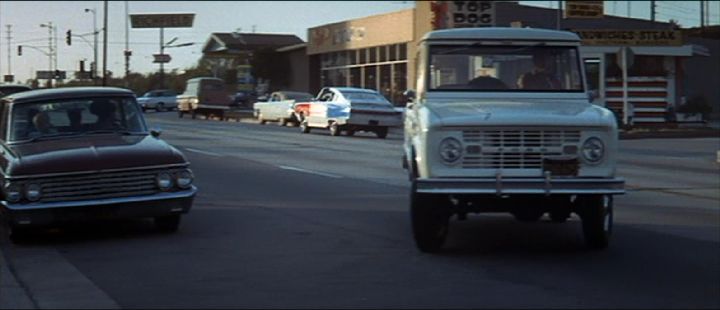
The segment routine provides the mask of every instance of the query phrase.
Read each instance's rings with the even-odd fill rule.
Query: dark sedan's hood
[[[163,141],[149,135],[133,136],[126,136],[111,134],[100,134],[98,135],[73,137],[24,143],[10,146],[17,157],[8,163],[6,172],[11,176],[89,171],[143,167],[150,166],[187,163],[185,157],[177,150]]]

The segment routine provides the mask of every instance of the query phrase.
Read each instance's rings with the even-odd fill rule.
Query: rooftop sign
[[[572,30],[580,36],[583,45],[603,45],[648,46],[678,46],[683,44],[682,39],[681,32],[677,30]]]
[[[599,19],[604,17],[604,10],[603,1],[565,1],[565,8],[564,12],[565,18]]]
[[[130,15],[131,23],[132,28],[183,28],[192,27],[195,14],[193,13],[186,13],[184,14],[136,14]]]

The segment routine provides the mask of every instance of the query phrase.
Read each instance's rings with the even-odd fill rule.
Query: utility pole
[[[165,44],[164,39],[164,28],[160,26],[160,54],[163,55],[164,53]],[[160,61],[160,77],[159,75],[160,81],[160,89],[164,89],[164,63]]]
[[[92,12],[93,16],[93,24],[94,46],[94,56],[93,65],[91,66],[93,77],[94,86],[96,84],[98,73],[98,40],[99,30],[97,29],[97,25],[96,8],[92,9],[87,8],[83,11],[88,12]]]
[[[558,1],[558,7],[556,19],[556,30],[560,30],[561,28],[562,10],[562,0]]]
[[[656,1],[652,0],[654,1],[650,1],[651,5],[651,21],[655,22],[656,18]]]
[[[12,25],[8,25],[10,24],[6,25],[7,29],[7,41],[8,49],[7,47],[8,53],[7,57],[8,59],[8,75],[12,75],[11,64],[11,39],[12,39],[11,35],[11,31]]]
[[[129,48],[129,18],[128,1],[126,0],[125,3],[125,14],[126,12],[125,21],[125,49],[124,53],[125,59],[125,87],[128,88],[129,84],[128,76],[130,73],[129,61],[130,61],[131,52]]]
[[[705,25],[705,1],[701,0],[700,1],[700,25],[701,31],[704,29]]]
[[[108,1],[106,0],[104,2],[104,10],[103,33],[103,73],[102,86],[107,86],[107,45],[108,11]]]

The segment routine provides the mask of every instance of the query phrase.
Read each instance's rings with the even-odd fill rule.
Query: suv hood
[[[425,106],[437,117],[435,125],[440,126],[458,127],[467,126],[566,126],[591,127],[605,127],[612,126],[615,121],[614,117],[609,110],[591,104],[567,100],[541,100],[529,102],[525,101],[507,100],[463,100],[461,101],[447,101],[441,102],[435,101]]]
[[[9,148],[16,154],[15,158],[7,163],[6,173],[11,176],[90,171],[131,168],[186,163],[184,155],[174,148],[163,141],[148,135],[138,136],[124,136],[112,134],[99,134],[90,136],[71,137],[52,140],[46,140],[13,145]]]

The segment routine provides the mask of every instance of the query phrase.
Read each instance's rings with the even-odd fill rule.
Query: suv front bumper
[[[440,194],[493,194],[497,195],[516,194],[543,194],[547,195],[560,194],[582,194],[613,195],[625,193],[624,185],[626,181],[622,178],[504,178],[499,175],[495,178],[440,178],[416,179],[416,189],[417,193]]]

